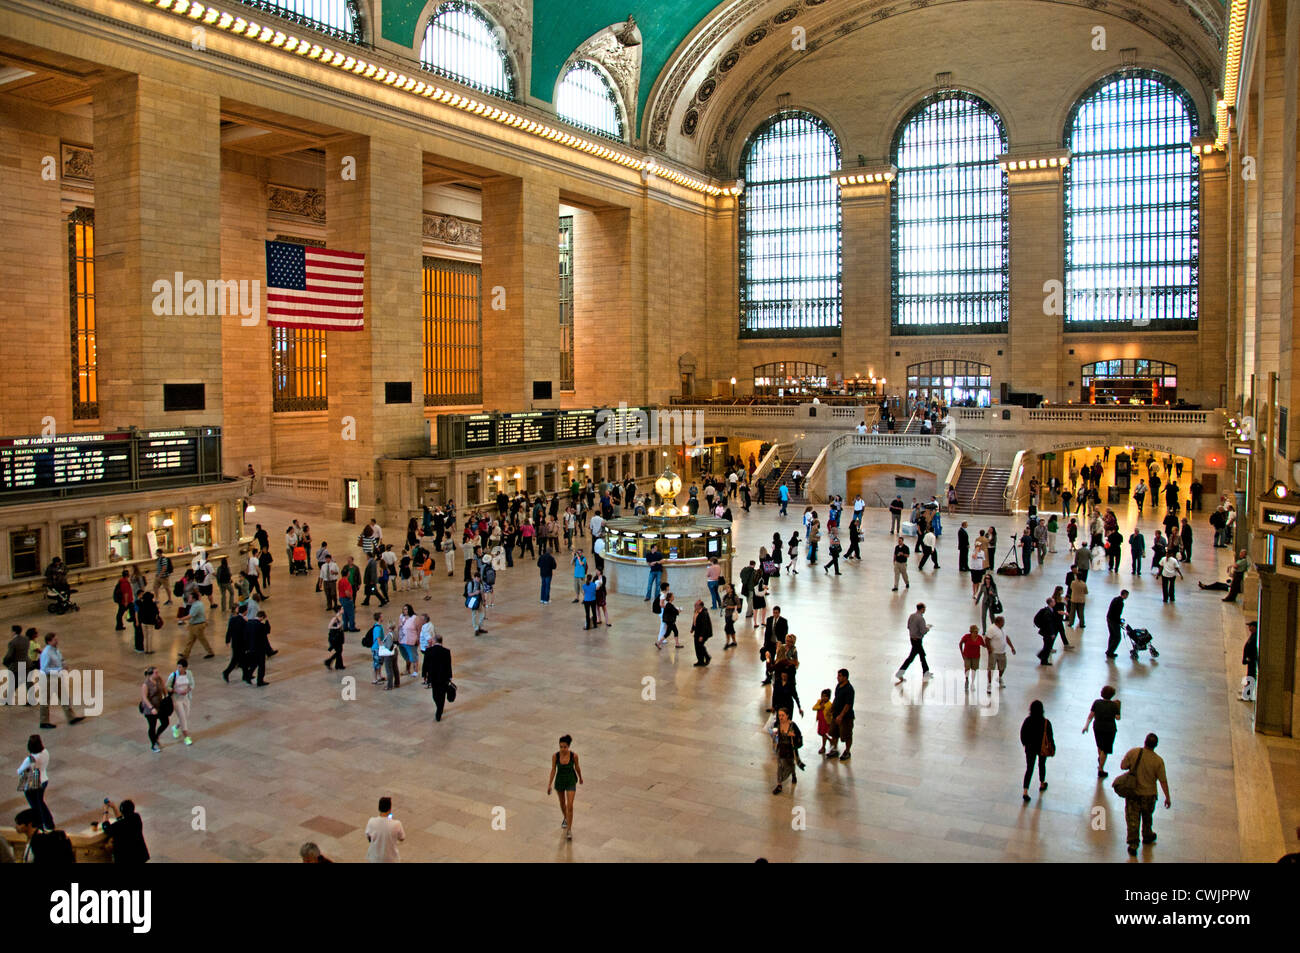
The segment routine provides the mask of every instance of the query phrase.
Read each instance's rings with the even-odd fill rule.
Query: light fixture
[[[246,508],[245,513],[256,513],[257,511],[256,506],[250,503]]]
[[[575,468],[574,465],[571,464],[567,466],[567,471],[571,473],[574,472]]]
[[[583,469],[586,470],[590,470],[590,463],[584,463],[583,465]]]
[[[174,524],[173,518],[167,517],[162,522],[162,526],[168,528],[172,527]]]
[[[520,471],[516,471],[514,475],[514,479],[517,480],[521,479],[522,475]]]
[[[130,533],[133,529],[132,525],[128,522],[125,522],[120,525],[119,532],[124,533]]]
[[[200,517],[200,523],[207,523],[211,522],[212,518],[210,513],[204,512]]]
[[[1272,487],[1269,492],[1276,498],[1280,500],[1286,498],[1288,494],[1288,489],[1284,483],[1279,480],[1275,480]]]

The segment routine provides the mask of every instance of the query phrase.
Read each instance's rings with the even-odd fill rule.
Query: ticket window
[[[598,487],[604,481],[603,472],[603,467],[604,459],[596,456],[593,460],[593,469],[591,472],[592,477]]]
[[[548,493],[556,492],[559,488],[557,482],[557,477],[558,469],[556,464],[552,463],[546,463],[543,468],[544,476],[544,484]]]
[[[40,530],[23,530],[10,533],[10,556],[11,576],[15,579],[42,576],[42,568],[40,564],[40,552],[41,534]]]
[[[175,530],[176,512],[169,510],[153,511],[149,515],[149,530],[152,534],[154,539],[154,551],[149,553],[152,558],[159,548],[168,553],[178,551],[175,542]]]
[[[473,507],[479,505],[481,493],[481,477],[479,471],[474,471],[466,474],[466,505]]]
[[[538,467],[535,465],[528,465],[525,467],[526,475],[526,485],[527,491],[530,496],[538,492]]]
[[[65,566],[70,569],[83,568],[89,566],[89,523],[66,524],[61,527],[62,547],[62,556]]]
[[[210,547],[214,544],[213,515],[213,506],[195,506],[190,508],[190,543],[193,548],[205,548]]]
[[[110,562],[132,559],[132,545],[131,540],[134,529],[128,517],[124,516],[117,516],[106,519],[106,534],[108,542],[108,558]]]

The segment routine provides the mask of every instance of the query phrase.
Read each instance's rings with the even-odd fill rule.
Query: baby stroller
[[[1136,660],[1140,652],[1144,650],[1149,652],[1151,658],[1157,658],[1159,653],[1153,644],[1153,637],[1147,628],[1135,628],[1125,623],[1122,623],[1131,646],[1130,658]]]
[[[46,586],[47,612],[54,614],[61,615],[71,611],[79,611],[80,606],[72,600],[71,594],[77,590],[70,589],[64,590],[50,586]]]

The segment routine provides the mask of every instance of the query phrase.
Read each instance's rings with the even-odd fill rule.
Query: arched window
[[[1199,214],[1199,158],[1191,153],[1191,139],[1197,135],[1197,116],[1191,97],[1168,77],[1152,72],[1135,70],[1107,77],[1087,91],[1072,108],[1063,140],[1073,155],[1065,172],[1065,320],[1069,330],[1107,330],[1122,326],[1156,329],[1196,328],[1198,304]]]
[[[900,124],[893,141],[891,160],[898,170],[891,201],[892,291],[892,330],[898,334],[1005,332],[1009,310],[1008,249],[1008,197],[1005,173],[998,167],[997,157],[1007,151],[1007,138],[1001,119],[989,104],[970,93],[952,90],[932,95],[913,108]]]
[[[741,196],[739,221],[740,297],[740,337],[838,336],[841,325],[841,208],[838,188],[829,175],[840,166],[840,147],[830,127],[822,119],[803,111],[783,111],[770,118],[752,134],[741,157],[741,177],[746,184]]]
[[[268,12],[278,17],[304,26],[326,35],[356,43],[363,40],[363,19],[357,0],[243,0],[244,5]]]
[[[425,69],[491,95],[513,100],[515,95],[513,70],[494,26],[479,9],[463,0],[449,0],[438,7],[429,21],[420,50],[420,62]]]
[[[579,61],[570,64],[557,88],[555,105],[558,117],[595,134],[620,141],[624,139],[624,127],[617,96],[610,82],[599,68],[588,61]]]

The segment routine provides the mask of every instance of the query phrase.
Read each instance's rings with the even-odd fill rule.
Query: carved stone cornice
[[[268,218],[309,223],[319,226],[324,226],[326,222],[325,194],[322,190],[298,188],[270,183],[267,187],[267,204]]]
[[[61,146],[61,178],[67,184],[88,186],[93,185],[94,174],[93,163],[93,150],[89,147],[63,142]]]
[[[425,212],[423,216],[422,235],[425,240],[440,244],[482,247],[482,224],[452,215]]]

